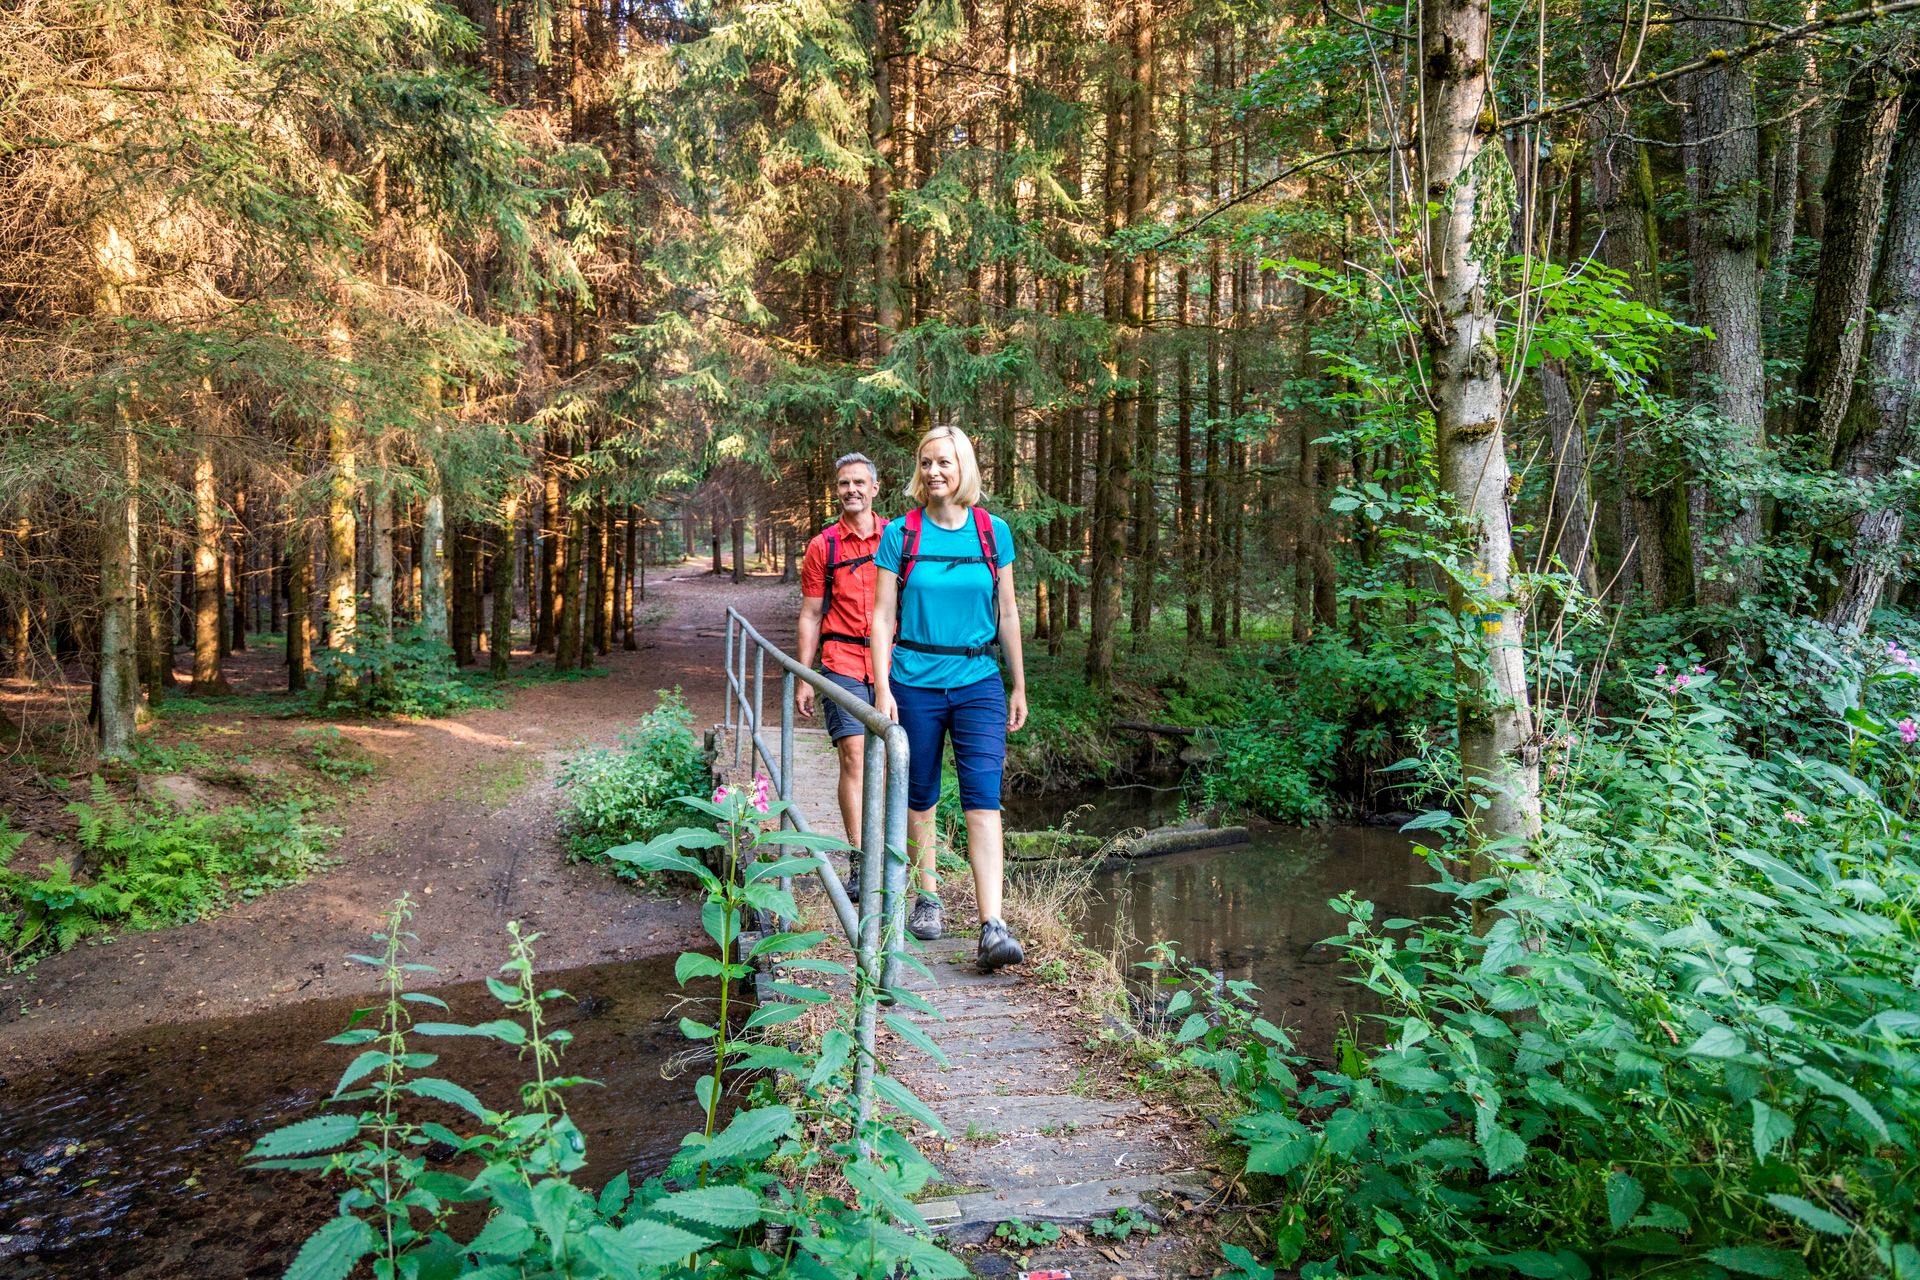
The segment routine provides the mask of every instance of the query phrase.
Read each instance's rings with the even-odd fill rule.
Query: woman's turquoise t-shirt
[[[915,564],[900,595],[900,614],[895,636],[923,643],[955,647],[978,646],[996,637],[995,574],[984,564],[924,560],[928,555],[979,556],[983,552],[971,508],[959,529],[946,530],[924,516]],[[918,688],[953,689],[999,674],[999,665],[993,652],[974,657],[920,653],[895,645],[890,678],[901,684]],[[885,528],[874,561],[881,568],[898,574],[904,549],[905,519],[894,519]],[[1001,568],[1015,561],[1014,542],[1008,525],[997,516],[990,516],[996,557]]]

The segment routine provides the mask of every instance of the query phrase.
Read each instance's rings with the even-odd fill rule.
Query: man
[[[797,660],[810,668],[818,655],[825,677],[870,705],[873,700],[873,677],[869,649],[876,571],[872,560],[884,528],[871,509],[878,490],[877,467],[862,453],[848,453],[835,463],[835,488],[841,511],[839,519],[813,538],[806,549],[801,573],[803,600],[798,626]],[[848,841],[860,844],[865,727],[832,700],[823,700],[824,722],[837,751],[839,767],[838,800]],[[796,689],[796,711],[811,717],[816,699],[812,687],[801,682]],[[858,854],[849,888],[857,892]]]

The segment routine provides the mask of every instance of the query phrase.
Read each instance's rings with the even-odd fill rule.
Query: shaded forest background
[[[565,671],[632,637],[640,561],[701,550],[783,566],[829,515],[830,459],[860,447],[901,482],[907,442],[932,422],[956,422],[979,439],[992,503],[1019,531],[1033,633],[1103,690],[1120,655],[1157,635],[1222,648],[1243,640],[1436,653],[1469,756],[1480,721],[1496,722],[1482,773],[1538,767],[1537,705],[1575,647],[1596,653],[1631,629],[1764,665],[1817,624],[1848,637],[1903,594],[1920,278],[1920,158],[1908,4],[1835,11],[1721,0],[1703,9],[1443,6],[1452,14],[1275,3],[717,5],[328,3],[188,6],[37,0],[8,11],[0,118],[0,350],[5,352],[0,609],[14,679],[56,686],[77,662],[97,687],[88,714],[108,755],[126,751],[140,706],[177,681],[171,646],[190,646],[192,689],[219,691],[223,655],[261,630],[284,635],[289,682],[362,697],[400,662],[491,659],[503,671],[512,622],[495,589],[521,583],[533,644]],[[1418,59],[1424,28],[1466,16],[1490,47],[1484,66]]]

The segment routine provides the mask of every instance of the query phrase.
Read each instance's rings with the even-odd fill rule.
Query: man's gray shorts
[[[818,698],[823,710],[825,724],[831,740],[837,742],[842,739],[863,734],[866,728],[855,717],[829,698],[823,696]],[[871,706],[873,702],[873,684],[831,671],[822,671],[827,679]]]

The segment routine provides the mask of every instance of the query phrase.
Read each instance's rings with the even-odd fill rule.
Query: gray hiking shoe
[[[849,869],[843,883],[849,899],[857,908],[860,902],[862,881],[862,863],[857,852],[849,862]]]
[[[940,940],[944,933],[944,912],[940,904],[929,896],[918,896],[909,915],[907,927],[914,937],[922,941]]]
[[[990,972],[1005,966],[1024,963],[1024,951],[1016,939],[1012,936],[1004,922],[996,918],[984,922],[981,926],[977,965],[981,972]]]

